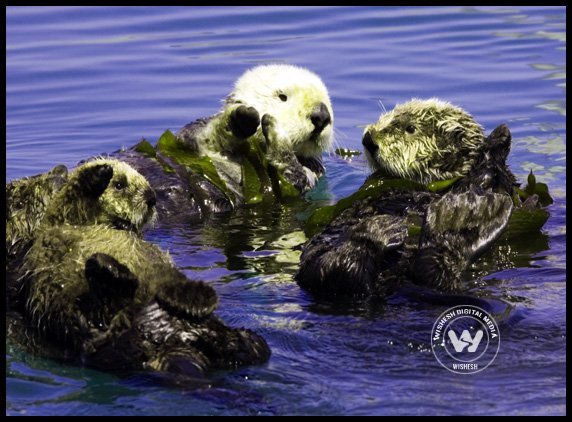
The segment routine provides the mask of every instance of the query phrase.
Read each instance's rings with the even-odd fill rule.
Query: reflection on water
[[[346,161],[334,155],[325,157],[327,175],[305,201],[249,208],[206,220],[204,224],[159,226],[144,235],[169,253],[188,276],[212,283],[221,297],[218,313],[227,323],[261,332],[274,352],[267,365],[211,374],[206,384],[165,388],[160,380],[141,374],[125,379],[28,355],[7,341],[7,414],[181,414],[529,414],[565,414],[566,385],[566,178],[566,40],[564,7],[322,8],[206,8],[7,8],[6,149],[6,180],[42,172],[60,163],[72,166],[83,158],[129,146],[142,137],[155,140],[165,129],[175,130],[195,118],[213,114],[239,74],[255,63],[282,62],[306,66],[321,76],[329,88],[336,117],[336,140],[340,147],[360,150],[363,126],[377,120],[382,110],[409,99],[437,96],[467,108],[488,131],[506,121],[514,136],[509,165],[522,182],[532,168],[539,181],[547,182],[555,199],[544,232],[501,241],[465,274],[465,294],[476,298],[500,320],[501,348],[492,368],[463,379],[442,369],[431,354],[429,334],[436,317],[459,298],[431,296],[431,292],[410,289],[394,294],[385,302],[334,303],[314,299],[293,282],[304,237],[301,223],[313,209],[353,193],[369,173],[363,155]]]

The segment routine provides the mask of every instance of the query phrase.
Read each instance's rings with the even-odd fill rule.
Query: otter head
[[[330,147],[333,131],[333,112],[327,89],[319,77],[315,74],[305,69],[289,65],[278,64],[259,66],[249,70],[236,81],[234,90],[226,100],[226,104],[242,104],[256,108],[261,118],[266,114],[271,116],[275,119],[274,128],[279,146],[289,150],[293,150],[296,155],[304,157],[313,157],[318,156]]]
[[[382,115],[377,122],[366,127],[362,142],[369,162],[375,170],[380,170],[394,177],[411,179],[425,184],[438,180],[450,179],[467,174],[475,162],[485,141],[482,127],[474,121],[471,115],[460,108],[438,99],[421,100],[415,99],[408,102],[398,105],[390,112]]]
[[[120,161],[107,159],[97,159],[83,164],[75,169],[70,176],[69,181],[50,205],[46,217],[47,223],[52,225],[60,223],[67,223],[77,225],[106,224],[119,229],[132,230],[139,232],[145,224],[155,217],[156,196],[146,179],[128,164]]]
[[[13,181],[6,185],[6,256],[12,258],[20,255],[25,249],[28,241],[32,239],[33,233],[42,220],[51,200],[67,181],[68,172],[66,166],[59,165],[46,173]]]
[[[155,207],[156,203],[156,196],[148,181],[138,172],[125,162],[106,160],[112,168],[112,176],[107,187],[99,198],[98,203],[100,207],[100,214],[98,217],[98,221],[110,223],[120,229],[134,229],[138,231],[148,222],[154,218],[156,213]]]

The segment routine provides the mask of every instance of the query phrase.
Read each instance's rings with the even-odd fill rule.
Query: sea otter
[[[238,79],[219,112],[211,117],[197,120],[183,127],[170,142],[168,149],[161,140],[154,149],[148,143],[144,149],[140,145],[113,153],[113,157],[128,162],[149,180],[158,197],[159,219],[230,211],[240,204],[254,202],[250,196],[258,198],[272,193],[279,199],[285,195],[286,185],[292,185],[298,197],[311,189],[324,171],[320,156],[332,143],[334,116],[327,89],[319,77],[306,69],[290,65],[277,64],[258,66],[247,71]],[[244,192],[254,184],[257,196]],[[197,157],[205,157],[204,161],[197,161]]]
[[[486,138],[483,130],[466,111],[437,99],[423,100],[414,99],[398,106],[365,129],[362,142],[369,162],[376,171],[365,183],[355,201],[344,209],[319,233],[304,246],[299,269],[295,277],[302,288],[322,296],[384,297],[406,280],[442,291],[455,291],[461,286],[461,274],[475,258],[489,248],[507,225],[513,209],[513,195],[518,183],[506,163],[512,135],[506,125],[499,126]]]
[[[22,284],[23,313],[28,324],[50,352],[50,356],[110,371],[153,369],[161,371],[184,372],[195,377],[212,368],[226,368],[267,361],[270,352],[265,340],[250,330],[228,328],[213,312],[219,302],[216,293],[208,284],[187,279],[175,266],[169,256],[140,237],[141,228],[152,219],[155,213],[156,196],[146,179],[126,163],[114,160],[98,159],[82,165],[74,170],[65,184],[55,195],[48,207],[33,244],[23,261],[20,271]],[[42,353],[43,348],[35,348],[36,352]]]

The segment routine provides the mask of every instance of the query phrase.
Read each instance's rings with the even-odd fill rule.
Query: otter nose
[[[147,189],[144,194],[144,198],[148,208],[151,208],[156,205],[156,197],[155,192],[151,189]]]
[[[324,103],[320,103],[316,110],[311,113],[310,119],[316,130],[321,131],[329,124],[331,123],[331,117],[327,107]]]
[[[375,156],[375,155],[379,149],[379,147],[375,144],[371,135],[368,130],[364,135],[362,141],[362,143],[367,151],[373,156]]]

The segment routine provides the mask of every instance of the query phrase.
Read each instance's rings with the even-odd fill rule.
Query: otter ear
[[[511,132],[506,124],[501,124],[492,131],[486,140],[486,144],[488,148],[493,154],[496,158],[497,157],[504,162],[507,158],[510,151],[511,143]]]
[[[98,165],[88,166],[82,169],[78,176],[79,186],[84,195],[96,199],[103,194],[113,176],[113,169],[111,165],[107,164],[100,164]]]
[[[60,190],[68,180],[68,170],[66,166],[62,165],[58,165],[48,172],[51,177],[51,181],[53,185],[55,190]]]
[[[102,253],[95,253],[86,261],[85,268],[85,275],[88,282],[91,294],[103,301],[116,303],[119,309],[131,301],[139,284],[138,280],[132,272],[125,266],[109,255]]]
[[[57,176],[65,178],[68,176],[68,171],[67,166],[59,164],[61,165],[57,165],[49,171],[49,175]]]

